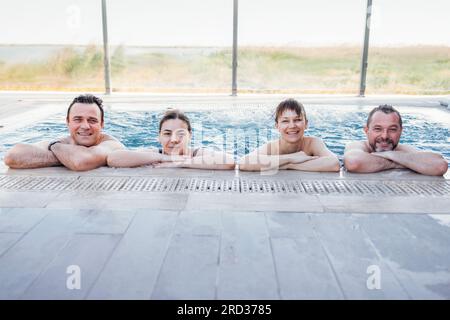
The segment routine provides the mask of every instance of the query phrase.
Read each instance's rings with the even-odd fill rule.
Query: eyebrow
[[[393,127],[397,128],[400,126],[397,124],[392,124],[394,125],[389,125],[388,128],[392,128]],[[374,128],[383,128],[383,126],[381,125],[376,124],[378,125],[373,125]]]
[[[283,119],[288,119],[292,118],[297,119],[298,118],[302,119],[304,117],[300,116],[290,117],[283,116],[283,117],[280,118]]]
[[[81,119],[85,117],[82,116],[73,116],[72,119]],[[89,120],[98,120],[98,118],[94,117],[90,117],[92,116],[86,118]]]

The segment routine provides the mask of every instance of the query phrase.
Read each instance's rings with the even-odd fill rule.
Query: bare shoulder
[[[319,137],[311,136],[307,137],[304,137],[304,144],[303,149],[302,151],[309,155],[318,156],[329,156],[334,155],[327,147],[323,140]]]
[[[125,149],[125,146],[117,139],[112,136],[105,134],[103,134],[101,142],[95,147],[102,147],[114,150],[119,149]]]
[[[313,136],[307,136],[309,137],[304,137],[305,148],[309,147],[312,148],[316,146],[320,146],[324,145],[324,144],[323,140],[319,137]]]
[[[268,155],[278,155],[280,154],[279,145],[279,141],[277,140],[272,140],[261,146],[257,149],[257,153],[259,154]]]
[[[358,150],[366,152],[369,152],[369,150],[365,141],[355,141],[347,143],[347,144],[345,148],[345,152],[352,150]]]
[[[409,145],[404,145],[400,144],[396,147],[395,151],[412,152],[418,152],[419,150],[414,147],[413,147]]]
[[[110,135],[106,134],[102,134],[102,138],[101,143],[108,141],[113,141],[121,143],[120,142],[117,138],[116,138]]]

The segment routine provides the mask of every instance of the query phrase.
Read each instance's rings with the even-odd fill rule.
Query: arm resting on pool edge
[[[224,152],[220,152],[212,150],[202,150],[199,155],[195,157],[186,159],[187,160],[181,161],[168,162],[160,163],[155,165],[156,168],[173,167],[189,168],[198,169],[223,170],[231,170],[235,168],[235,163],[234,159],[232,155]]]
[[[280,167],[280,169],[287,169],[304,171],[325,172],[340,172],[340,164],[338,158],[333,155],[331,156],[323,156],[316,159],[311,160],[301,163],[290,163]]]
[[[390,160],[414,171],[421,174],[435,176],[442,176],[447,172],[448,168],[448,164],[446,160],[440,154],[432,152],[415,150],[413,151],[395,151],[375,152],[371,154],[375,156]]]
[[[338,157],[334,153],[329,150],[321,138],[315,137],[310,137],[309,139],[310,143],[309,148],[309,152],[313,154],[317,158],[301,163],[291,163],[284,166],[280,167],[280,169],[286,169],[306,171],[323,172],[340,172],[340,165]]]
[[[107,158],[107,162],[108,166],[113,167],[137,167],[141,166],[152,165],[163,162],[179,161],[183,161],[188,157],[186,156],[166,155],[150,149],[151,150],[117,150],[111,153]]]
[[[16,145],[7,152],[4,159],[5,164],[9,167],[15,169],[23,169],[38,168],[56,166],[60,166],[61,164],[59,160],[55,156],[52,152],[47,149],[48,143],[50,143],[46,141],[35,144],[23,144],[21,143]]]
[[[230,154],[224,152],[220,152],[212,150],[207,150],[203,149],[199,155],[190,159],[188,159],[183,162],[182,167],[187,168],[207,169],[220,170],[231,170],[235,168],[235,164],[234,157]]]
[[[150,165],[162,161],[162,154],[156,153],[158,152],[148,151],[118,150],[117,150],[108,155],[107,160],[107,165],[111,167],[137,167],[141,166]]]
[[[52,146],[52,151],[61,163],[68,168],[75,171],[86,171],[107,165],[107,156],[113,151],[124,147],[120,142],[113,140],[107,140],[95,146],[89,147],[78,145],[62,143],[58,143]]]
[[[239,162],[239,169],[243,171],[268,171],[276,169],[281,168],[286,165],[291,164],[299,164],[319,158],[316,156],[309,156],[302,152],[298,152],[290,154],[276,155],[268,155],[263,153],[259,153],[257,150],[241,158]]]
[[[373,173],[391,169],[404,168],[403,166],[391,160],[376,156],[371,154],[364,149],[364,142],[360,141],[350,143],[346,146],[344,154],[344,165],[348,172],[363,173]]]

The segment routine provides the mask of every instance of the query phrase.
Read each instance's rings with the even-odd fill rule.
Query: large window
[[[448,13],[450,8],[448,0],[431,0],[427,1],[409,0],[375,0],[372,10],[373,17],[372,21],[367,80],[367,93],[422,94],[450,94],[450,22]]]
[[[20,0],[11,1],[1,0],[0,23],[1,34],[0,39],[0,90],[44,90],[49,91],[68,90],[103,91],[104,86],[103,75],[103,60],[101,22],[101,6],[99,1],[83,0],[74,1],[68,0],[53,1],[49,0],[34,1]]]
[[[108,7],[110,26],[110,41],[114,44],[112,48],[112,77],[114,91],[185,92],[191,93],[202,92],[229,92],[231,83],[232,8],[232,1],[224,0],[196,0],[190,1],[168,0],[155,0],[151,1],[137,0],[128,1],[110,1]]]
[[[366,7],[366,0],[239,0],[237,85],[238,93],[333,93],[358,94]],[[116,92],[189,93],[230,93],[232,80],[233,0],[131,0],[125,1],[107,0],[112,89]],[[103,55],[102,0],[42,0],[38,1],[18,0],[0,0],[0,90],[105,91]],[[448,16],[450,4],[447,0],[373,0],[366,89],[366,93],[446,94],[450,93],[450,26]]]
[[[361,44],[363,39],[365,6],[364,1],[356,0],[341,1],[321,0],[314,1],[298,0],[260,1],[258,0],[240,1],[239,20],[239,55],[238,86],[241,92],[286,92],[309,93],[356,93],[358,86],[360,67]]]

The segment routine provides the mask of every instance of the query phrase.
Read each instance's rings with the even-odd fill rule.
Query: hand
[[[188,155],[163,155],[162,160],[162,162],[182,162],[188,159],[190,159],[192,158]]]
[[[393,165],[393,169],[405,169],[406,167],[393,161],[392,160]]]
[[[381,152],[375,152],[369,153],[372,155],[384,158],[390,160],[391,160],[392,153],[395,151],[383,151]]]
[[[298,152],[291,154],[289,158],[291,164],[292,163],[298,163],[296,164],[302,163],[307,161],[312,160],[319,158],[318,156],[310,156],[305,153],[306,152],[301,151],[299,152]]]
[[[177,162],[165,162],[157,163],[153,164],[153,167],[156,168],[170,168],[183,167],[181,166],[185,163],[180,161],[179,161]]]
[[[396,162],[392,159],[393,155],[394,152],[397,152],[395,151],[385,151],[381,152],[374,152],[370,154],[378,157],[383,158],[390,161],[390,166],[387,168],[390,169],[402,169],[406,168],[406,167]]]

